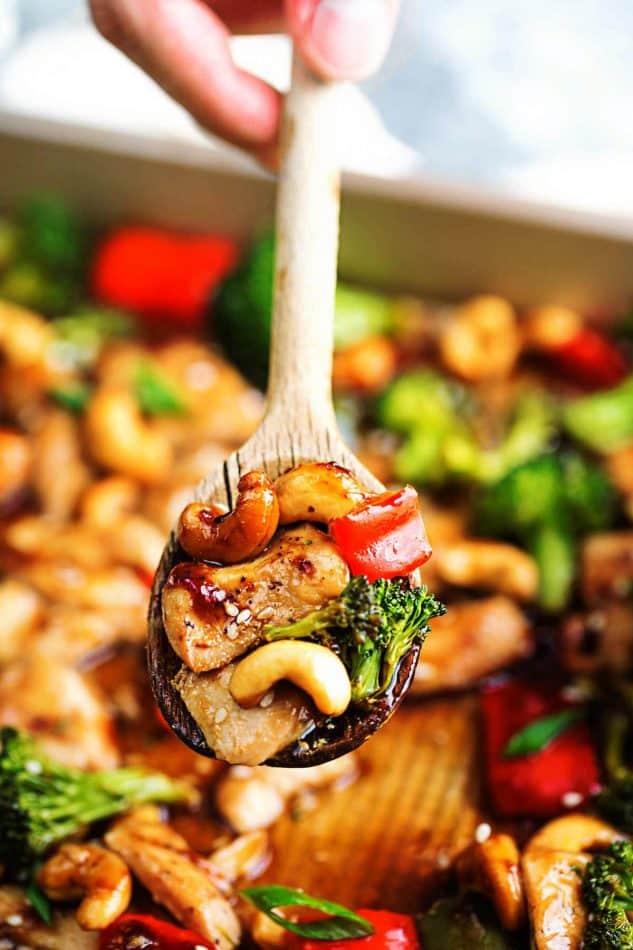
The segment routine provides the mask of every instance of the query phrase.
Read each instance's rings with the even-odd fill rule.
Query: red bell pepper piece
[[[514,758],[505,758],[503,753],[510,739],[533,721],[573,706],[564,696],[559,685],[544,681],[536,682],[513,679],[485,688],[481,696],[485,735],[485,757],[488,788],[494,811],[503,816],[538,816],[547,817],[558,814],[566,808],[578,805],[600,787],[599,765],[587,723],[583,720],[575,722],[543,748],[532,754]]]
[[[215,946],[195,933],[149,915],[128,913],[121,916],[100,934],[98,946],[99,950],[137,950],[141,947],[145,950],[200,950],[205,947],[209,950]]]
[[[329,525],[332,534],[354,576],[364,574],[370,582],[380,578],[386,579],[406,575],[427,561],[432,553],[419,508],[418,495],[413,486],[407,485],[403,489],[371,497],[354,508],[346,515],[332,520]]]
[[[129,310],[152,322],[161,321],[189,329],[199,327],[213,288],[233,266],[237,257],[236,243],[227,238],[212,236],[184,236],[148,227],[129,227],[115,231],[106,238],[98,249],[93,264],[91,286],[95,297],[105,303]]]
[[[370,921],[375,929],[375,933],[369,937],[339,941],[332,941],[314,940],[293,935],[289,941],[289,947],[293,950],[419,950],[420,946],[412,919],[407,915],[381,910],[367,910],[361,909],[358,914]]]
[[[570,339],[551,350],[550,356],[557,367],[566,377],[588,388],[609,388],[618,384],[628,373],[627,361],[616,345],[599,331],[591,327],[583,327]]]

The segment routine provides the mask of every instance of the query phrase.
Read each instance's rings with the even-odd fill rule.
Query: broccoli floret
[[[238,265],[219,286],[212,301],[210,315],[214,337],[223,347],[228,356],[247,378],[263,389],[267,382],[272,317],[275,244],[273,235],[267,234],[255,243]],[[336,293],[335,328],[335,348],[339,350],[371,335],[391,332],[393,323],[392,302],[388,297],[339,284]]]
[[[114,309],[91,306],[83,308],[52,321],[55,337],[53,344],[56,359],[66,368],[76,370],[86,369],[92,367],[106,344],[112,340],[123,338],[133,335],[135,331],[135,321],[130,315]]]
[[[544,609],[554,611],[562,610],[568,601],[575,574],[575,555],[576,539],[591,531],[607,528],[614,521],[616,496],[610,481],[598,466],[575,453],[570,452],[559,456],[543,455],[514,468],[500,480],[483,490],[474,506],[474,526],[479,533],[495,537],[505,537],[518,541],[533,554],[539,567],[540,579],[539,602]]]
[[[499,446],[483,450],[477,480],[483,482],[496,481],[513,468],[541,454],[547,450],[553,439],[556,429],[556,415],[554,403],[545,395],[539,392],[530,392],[518,399],[515,405],[504,437]]]
[[[605,854],[594,857],[586,866],[582,874],[582,897],[589,914],[584,936],[583,946],[589,950],[606,950],[613,947],[622,950],[633,950],[633,924],[629,921],[628,912],[633,911],[633,844],[626,840],[612,843]]]
[[[594,806],[601,816],[627,834],[633,834],[633,775],[628,762],[631,718],[630,697],[630,686],[628,682],[618,677],[608,683],[608,696],[602,696],[603,724],[602,758],[606,781],[601,790],[594,799]],[[624,700],[624,708],[612,708],[610,704],[614,697],[618,700]]]
[[[633,774],[625,774],[610,781],[600,792],[594,801],[595,806],[603,818],[627,834],[633,834]]]
[[[26,873],[33,863],[53,845],[96,821],[112,816],[135,805],[150,802],[173,803],[186,800],[190,794],[185,786],[159,773],[151,773],[139,768],[123,768],[99,772],[88,772],[66,767],[50,759],[29,734],[6,727],[0,730],[0,862],[17,875]]]
[[[570,401],[563,412],[563,424],[569,434],[584,445],[595,451],[603,453],[613,452],[630,444],[633,439],[633,373],[614,388]]]
[[[264,629],[264,636],[268,641],[292,638],[307,639],[322,643],[337,652],[349,673],[352,686],[352,701],[359,702],[381,695],[390,685],[402,658],[416,642],[422,643],[429,629],[429,621],[446,610],[426,588],[411,588],[405,579],[369,581],[362,575],[352,579],[340,595],[318,610],[291,624],[283,626],[269,626]]]
[[[71,209],[57,196],[44,194],[28,198],[19,207],[9,223],[10,245],[3,255],[5,270],[0,281],[0,296],[50,315],[63,312],[79,298],[87,254],[87,246],[84,233]]]

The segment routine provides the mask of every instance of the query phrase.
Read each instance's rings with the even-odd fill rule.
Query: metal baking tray
[[[481,291],[498,291],[519,305],[557,302],[593,309],[620,307],[633,300],[633,222],[531,205],[496,195],[426,180],[388,182],[351,175],[344,181],[340,263],[341,273],[349,280],[450,299]],[[403,910],[416,910],[437,890],[453,855],[470,841],[483,812],[477,765],[479,754],[475,699],[463,696],[407,703],[392,722],[360,750],[361,775],[351,787],[327,796],[316,810],[283,816],[271,831],[275,858],[264,879],[296,886],[352,906],[380,905]],[[242,159],[226,159],[197,146],[160,143],[0,114],[0,207],[36,188],[61,192],[97,225],[128,220],[223,232],[244,240],[272,222],[275,182]]]

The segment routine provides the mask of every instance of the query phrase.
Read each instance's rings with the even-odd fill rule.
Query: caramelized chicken
[[[533,646],[529,625],[524,615],[514,602],[505,596],[500,595],[480,600],[453,604],[447,614],[433,620],[433,633],[424,644],[411,692],[415,694],[465,688],[487,675],[529,655]]]
[[[273,689],[253,708],[242,708],[231,696],[229,687],[236,664],[230,664],[220,671],[197,675],[183,667],[173,682],[190,713],[200,727],[209,746],[218,758],[229,763],[257,765],[275,755],[278,751],[299,738],[310,725],[315,714],[314,708],[304,693],[289,684],[283,683]]]
[[[178,564],[172,571],[162,593],[162,606],[165,629],[174,650],[187,666],[196,673],[217,669],[239,656],[259,641],[262,629],[268,623],[285,624],[301,618],[340,594],[348,581],[348,568],[335,546],[322,531],[309,524],[303,524],[281,533],[261,556],[245,564],[215,568],[202,562]]]
[[[212,863],[193,853],[184,838],[160,820],[160,811],[152,805],[135,810],[115,824],[105,835],[106,844],[122,858],[157,902],[167,908],[182,924],[198,933],[220,950],[230,950],[239,943],[241,928],[237,917],[228,901],[221,892],[222,881]]]

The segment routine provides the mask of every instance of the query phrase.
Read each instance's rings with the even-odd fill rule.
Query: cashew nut
[[[308,521],[326,524],[334,518],[343,516],[366,498],[367,494],[350,471],[332,462],[312,462],[295,467],[278,478],[274,484],[279,504],[279,520],[281,525],[304,521]]]
[[[38,874],[38,883],[52,900],[70,900],[83,897],[76,913],[76,919],[84,930],[103,930],[126,910],[131,897],[132,883],[128,867],[118,855],[92,844],[65,843],[44,864]]]
[[[238,563],[260,554],[272,538],[279,524],[279,507],[276,493],[271,481],[265,473],[254,471],[243,475],[238,484],[238,495],[234,510],[219,516],[214,508],[204,504],[192,503],[185,508],[181,515],[178,528],[179,542],[188,554],[194,558],[228,564]]]
[[[574,813],[552,820],[535,833],[528,842],[525,851],[525,855],[535,849],[543,849],[578,853],[604,847],[622,837],[612,826],[599,819],[587,814]]]
[[[336,391],[350,391],[359,393],[374,393],[383,389],[395,374],[397,362],[397,351],[394,343],[383,336],[370,336],[335,353],[333,363],[333,386]]]
[[[271,857],[268,838],[268,834],[263,830],[256,830],[239,836],[228,844],[216,850],[209,856],[209,860],[220,872],[226,880],[232,884],[240,878],[253,878],[262,873],[268,864]]]
[[[32,462],[32,449],[26,437],[18,432],[7,428],[1,428],[0,433],[0,503],[9,502],[26,487],[31,470]]]
[[[529,313],[523,322],[522,327],[524,339],[527,344],[535,349],[550,350],[563,345],[575,337],[582,328],[582,319],[576,311],[566,307],[554,305],[549,305],[537,308]]]
[[[525,552],[515,546],[501,542],[472,540],[455,540],[436,549],[435,563],[434,567],[442,581],[457,586],[488,589],[502,593],[521,601],[529,601],[535,598],[538,585],[538,568],[533,558]]]
[[[508,302],[502,298],[489,295],[474,298],[458,308],[441,331],[439,339],[440,352],[445,366],[454,373],[472,382],[508,376],[512,370],[520,352],[521,340],[514,311]]]
[[[292,640],[280,640],[260,647],[247,656],[237,665],[229,687],[232,696],[239,705],[248,708],[255,707],[279,680],[289,680],[308,694],[322,713],[332,716],[341,715],[347,708],[351,699],[351,689],[349,677],[341,660],[330,650],[322,645]]]
[[[164,480],[172,463],[172,451],[168,440],[160,433],[156,431],[144,420],[135,400],[126,390],[102,387],[92,396],[85,415],[85,432],[89,451],[94,461],[106,468],[144,483],[153,484]]]
[[[47,363],[50,345],[54,337],[54,332],[50,324],[37,314],[23,307],[4,301],[0,301],[0,348],[9,364],[18,367],[24,367]]]
[[[108,529],[123,516],[130,513],[136,506],[139,500],[140,492],[138,484],[128,477],[113,475],[94,482],[85,490],[80,503],[80,516],[83,521],[98,529],[104,528]]]
[[[525,917],[525,904],[522,881],[519,868],[520,856],[515,840],[507,834],[500,833],[493,835],[483,842],[474,842],[457,860],[457,870],[460,880],[465,884],[483,892],[490,897],[503,927],[508,930],[520,929],[523,925]]]

